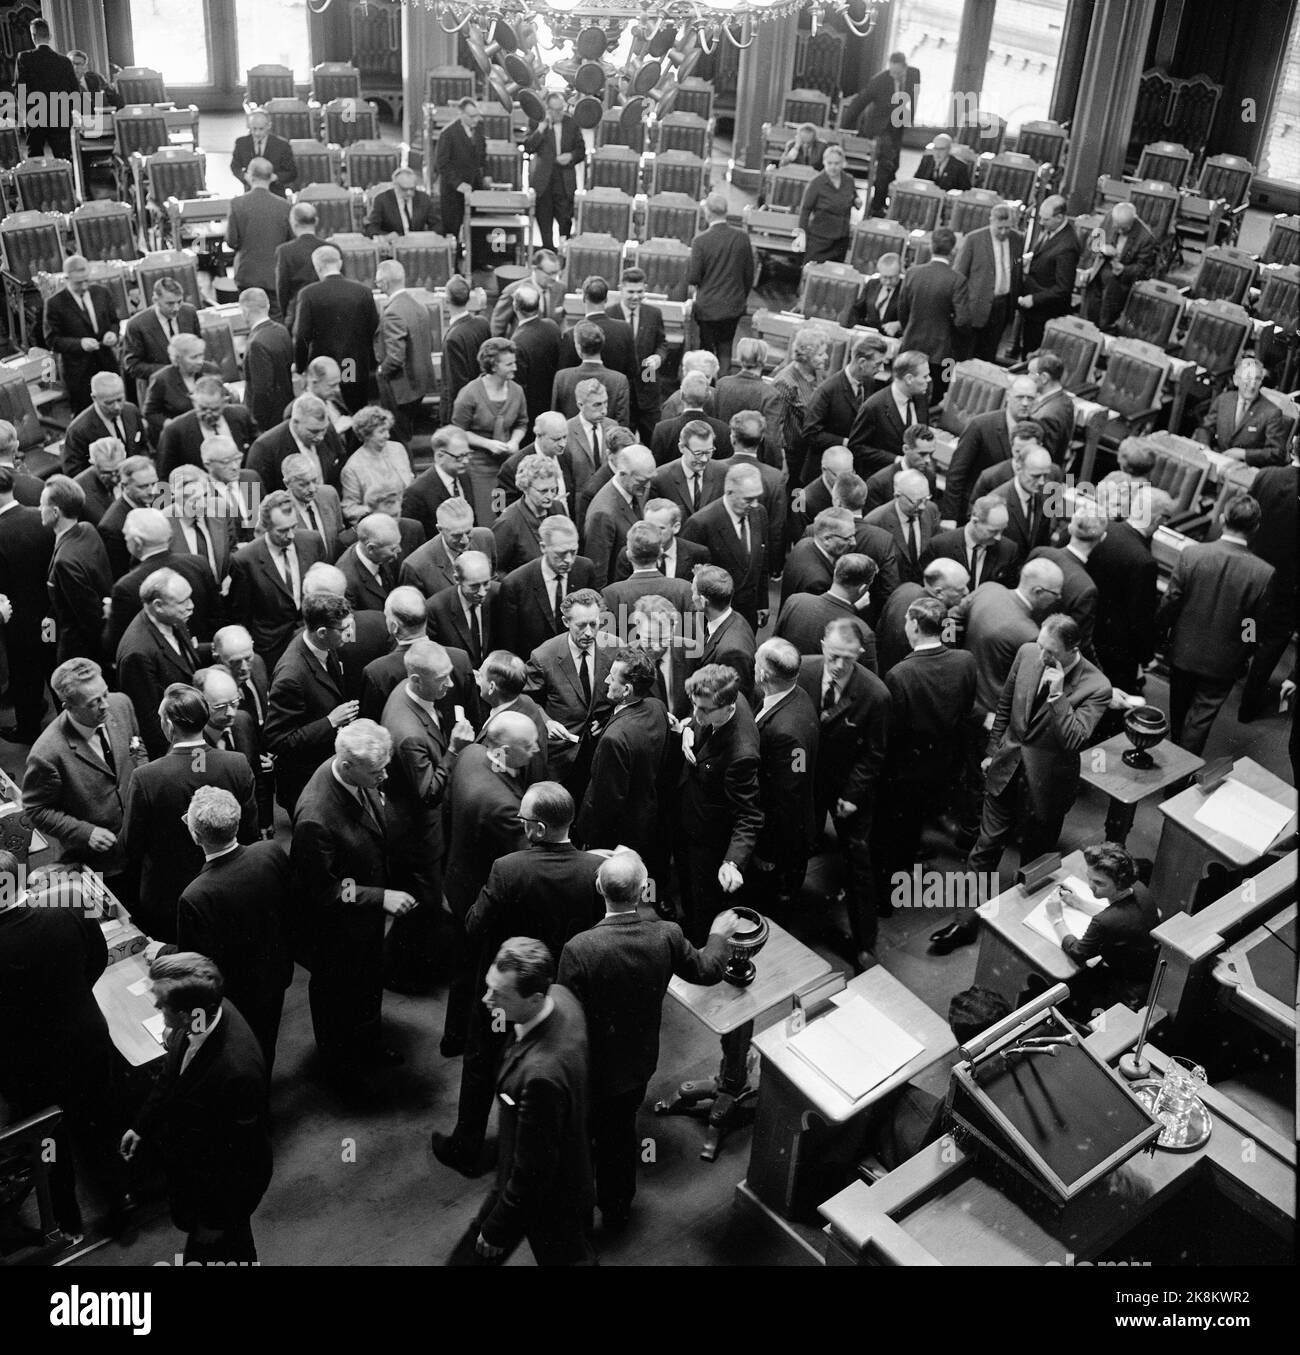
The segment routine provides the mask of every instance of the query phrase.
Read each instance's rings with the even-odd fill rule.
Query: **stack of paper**
[[[1218,832],[1239,842],[1258,855],[1263,854],[1293,816],[1291,810],[1234,779],[1228,778],[1208,797],[1193,817],[1210,830]]]
[[[1092,917],[1104,909],[1107,905],[1093,896],[1086,883],[1070,875],[1063,883],[1072,891],[1076,906],[1063,905],[1062,912],[1064,922],[1070,934],[1077,939],[1082,937]],[[1052,889],[1025,918],[1025,924],[1046,940],[1058,944],[1060,939],[1054,926],[1047,916],[1047,904],[1060,898],[1059,887]]]
[[[859,996],[823,1017],[819,1018],[790,1040],[789,1048],[809,1066],[830,1082],[850,1100],[856,1101],[892,1076],[923,1051],[924,1046]]]
[[[152,1035],[159,1045],[165,1045],[165,1024],[163,1015],[159,1012],[148,1018],[143,1019],[141,1023],[146,1030]]]

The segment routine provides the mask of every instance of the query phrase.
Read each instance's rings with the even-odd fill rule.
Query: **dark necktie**
[[[585,653],[581,656],[578,666],[578,674],[586,706],[590,709],[592,702],[592,687],[588,664],[590,659]]]
[[[741,522],[740,538],[744,555],[748,559],[751,554],[751,541],[748,517],[745,517]]]
[[[1048,696],[1048,688],[1045,682],[1041,681],[1031,706],[1027,724],[1031,727],[1046,704]]]
[[[985,553],[985,548],[981,546],[975,546],[971,554],[970,587],[972,591],[978,586]]]
[[[594,466],[599,469],[602,464],[602,447],[599,426],[592,424],[592,439],[593,461]]]
[[[259,729],[263,722],[263,712],[260,699],[254,684],[250,681],[242,684],[241,689],[254,716]]]
[[[823,692],[821,706],[822,712],[827,712],[831,710],[836,703],[836,685],[833,681],[826,685]]]
[[[115,760],[105,726],[101,725],[96,729],[101,756],[112,774],[116,777],[117,770]]]
[[[378,792],[370,789],[364,789],[360,792],[364,806],[376,824],[382,831],[385,825],[385,818],[383,804]]]
[[[452,485],[449,497],[463,499],[464,497],[459,478],[453,476]]]
[[[233,733],[229,728],[221,732],[219,736],[218,743],[219,747],[228,751],[236,751],[233,739]]]
[[[264,153],[264,144],[263,139],[259,137],[254,141],[254,153],[255,157],[262,157]]]
[[[482,662],[483,652],[483,640],[481,622],[480,606],[476,604],[471,607],[470,614],[470,625],[471,641],[476,662]]]
[[[1031,549],[1037,545],[1042,522],[1042,496],[1038,494],[1030,495],[1028,523],[1028,542]]]
[[[341,693],[344,689],[344,677],[341,663],[335,653],[330,653],[327,658],[327,671]]]
[[[557,635],[564,630],[564,621],[562,607],[564,595],[564,577],[556,575],[553,596],[554,622]]]
[[[693,473],[690,478],[690,504],[692,512],[699,508],[700,502],[701,489],[700,484],[700,477],[698,473]]]

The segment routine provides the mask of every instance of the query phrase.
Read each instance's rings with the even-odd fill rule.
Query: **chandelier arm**
[[[856,26],[849,12],[848,4],[844,2],[843,6],[837,6],[838,11],[845,25],[852,34],[862,38],[868,37],[875,27],[874,15],[871,9],[867,10],[865,27],[860,28]]]
[[[443,32],[451,35],[460,33],[474,17],[474,13],[472,9],[467,10],[466,14],[458,25],[448,28],[445,23],[445,17],[447,13],[448,7],[443,5],[439,10],[438,23]]]
[[[722,30],[737,50],[744,51],[753,46],[757,36],[757,30],[751,25],[749,41],[741,43],[732,30],[730,23],[723,22]]]

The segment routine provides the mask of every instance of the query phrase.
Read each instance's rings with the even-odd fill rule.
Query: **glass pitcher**
[[[1176,1056],[1171,1058],[1158,1095],[1153,1107],[1153,1114],[1164,1126],[1159,1141],[1166,1146],[1180,1146],[1188,1143],[1190,1118],[1197,1104],[1199,1089],[1207,1082],[1204,1068],[1185,1058]]]

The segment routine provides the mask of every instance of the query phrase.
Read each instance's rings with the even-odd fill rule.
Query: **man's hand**
[[[710,935],[727,937],[742,929],[746,924],[734,910],[726,909],[715,917],[710,928]]]
[[[501,1247],[496,1247],[487,1242],[480,1232],[475,1244],[475,1250],[478,1255],[489,1260],[496,1260],[504,1255],[505,1249]]]
[[[134,1130],[128,1129],[124,1134],[120,1142],[119,1153],[124,1160],[131,1162],[142,1140],[140,1136]]]
[[[988,756],[981,760],[980,767],[981,773],[986,773],[992,761],[992,757]]]
[[[472,191],[472,185],[467,182],[462,182],[457,187],[457,191],[466,196],[468,196]]]
[[[757,614],[758,626],[761,630],[768,622],[770,615],[769,609],[760,609]]]
[[[103,342],[104,346],[111,348],[116,346],[118,342],[118,336],[115,331],[109,331],[104,337]]]
[[[573,158],[571,153],[564,152],[557,156],[556,163],[561,166],[567,166],[571,164]]]
[[[260,769],[263,774],[269,774],[274,771],[275,763],[274,755],[270,754],[259,754]]]
[[[453,726],[450,736],[450,742],[453,752],[458,752],[474,742],[476,736],[472,726],[466,718],[460,718]]]
[[[897,337],[901,332],[902,327],[901,322],[895,321],[889,321],[882,324],[882,332],[889,337]]]
[[[561,741],[575,743],[579,742],[578,737],[569,731],[566,726],[554,719],[548,717],[546,724],[548,736]]]
[[[1279,696],[1279,712],[1283,713],[1287,711],[1295,697],[1297,690],[1297,684],[1294,680],[1288,679],[1281,684]]]
[[[1031,308],[1033,304],[1032,298],[1026,295],[1019,298],[1017,303],[1020,308],[1027,310]]]
[[[333,709],[327,717],[331,725],[336,729],[355,720],[359,713],[359,700],[350,700],[342,703]]]
[[[736,865],[729,861],[724,861],[718,872],[718,881],[725,894],[733,893],[740,889],[744,883],[742,874]]]
[[[86,352],[93,352],[98,350],[100,346],[99,340],[93,337],[85,337],[80,340],[81,349]]]
[[[112,831],[102,827],[95,827],[90,834],[88,844],[91,850],[97,853],[107,852],[114,846],[117,840],[115,835]]]
[[[842,798],[838,798],[836,804],[836,817],[843,818],[848,818],[857,813],[858,807],[855,803]]]
[[[7,623],[12,619],[13,611],[11,602],[7,595],[0,594],[0,619]]]
[[[1061,668],[1053,666],[1045,669],[1047,697],[1049,701],[1060,697],[1063,691],[1064,672]]]
[[[413,896],[404,891],[385,889],[383,895],[383,910],[396,918],[409,912],[417,906],[417,902]]]
[[[1063,886],[1059,893],[1055,892],[1049,896],[1045,903],[1045,912],[1048,920],[1054,924],[1063,923],[1063,903],[1061,895],[1067,892]]]
[[[807,245],[806,240],[806,232],[800,229],[795,232],[792,242],[792,247],[794,251],[799,253],[806,252]]]

